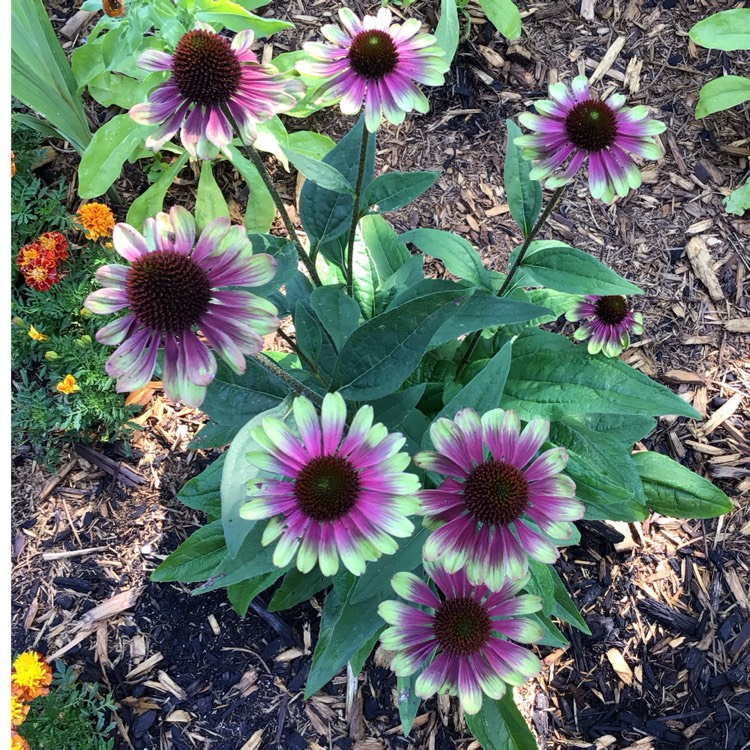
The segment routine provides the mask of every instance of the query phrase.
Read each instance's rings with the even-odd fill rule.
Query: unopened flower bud
[[[59,354],[54,351],[51,350],[46,352],[44,356],[46,360],[52,361],[56,360],[59,358]]]

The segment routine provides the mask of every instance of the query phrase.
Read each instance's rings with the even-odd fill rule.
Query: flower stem
[[[263,353],[250,355],[257,363],[269,372],[289,386],[296,394],[305,396],[318,406],[322,406],[323,397],[313,390],[304,384],[274,362],[271,358]]]
[[[369,141],[369,132],[366,127],[363,127],[357,180],[353,198],[353,205],[352,222],[350,228],[347,246],[348,247],[346,281],[347,279],[347,292],[353,299],[353,267],[354,245],[357,225],[360,218],[360,205],[363,182],[366,168],[366,164]]]
[[[295,244],[299,258],[305,266],[313,282],[318,286],[323,285],[314,265],[301,242],[292,221],[280,195],[274,185],[263,160],[258,151],[252,146],[248,146],[248,153],[253,164],[259,173],[277,208],[290,238]]]
[[[553,194],[531,230],[525,239],[518,253],[509,270],[503,283],[496,296],[502,297],[508,289],[522,262],[532,242],[548,219],[564,192],[565,184],[555,189]],[[456,380],[462,374],[469,362],[478,344],[482,333],[480,329],[472,334],[469,344],[456,372]]]

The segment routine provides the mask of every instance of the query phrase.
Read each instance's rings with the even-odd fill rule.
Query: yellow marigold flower
[[[11,178],[15,176],[16,172],[15,154],[11,149]]]
[[[19,655],[13,663],[13,671],[11,675],[11,688],[13,693],[27,701],[31,701],[42,695],[46,695],[49,691],[49,686],[52,681],[52,669],[37,651],[28,651]]]
[[[95,241],[102,237],[111,237],[115,222],[113,213],[109,207],[100,203],[93,202],[81,206],[76,216],[78,223],[82,226],[85,231],[87,239]]]
[[[13,730],[12,729],[11,736],[11,750],[30,750],[29,742],[23,737]]]
[[[64,394],[69,395],[76,391],[80,391],[80,387],[76,383],[76,378],[72,374],[68,374],[56,387],[58,391]]]
[[[11,727],[14,728],[23,723],[29,711],[29,705],[24,702],[19,696],[11,694]]]
[[[33,325],[29,327],[28,336],[37,341],[45,341],[49,339],[49,336],[40,333]]]

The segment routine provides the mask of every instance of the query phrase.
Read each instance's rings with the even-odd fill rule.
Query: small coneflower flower
[[[606,296],[589,295],[577,299],[566,315],[568,321],[583,321],[572,337],[580,342],[589,339],[588,352],[595,355],[601,351],[606,357],[617,357],[630,346],[630,334],[643,334],[643,317],[641,313],[633,311],[626,297],[618,295]]]
[[[30,750],[30,746],[27,740],[16,732],[15,730],[11,730],[11,750]]]
[[[23,723],[29,711],[29,705],[22,700],[18,695],[11,694],[11,727],[15,728]]]
[[[80,388],[77,384],[76,378],[71,374],[67,374],[63,380],[56,385],[57,391],[66,395],[71,395],[72,393],[80,391]]]
[[[137,123],[161,125],[146,141],[146,146],[157,151],[181,129],[181,141],[191,155],[204,159],[214,158],[219,150],[230,144],[233,136],[232,117],[245,143],[250,144],[256,140],[256,125],[293,108],[305,91],[301,82],[284,77],[271,65],[261,65],[251,48],[254,38],[251,30],[240,31],[232,41],[209,30],[195,29],[182,36],[172,55],[161,51],[149,50],[140,57],[138,65],[145,70],[171,72],[168,80],[153,91],[146,102],[137,104],[130,109],[130,115]]]
[[[48,291],[54,285],[60,281],[59,270],[55,261],[42,260],[30,266],[24,270],[24,280],[29,287],[37,291],[44,292]]]
[[[96,241],[103,237],[108,238],[112,236],[112,232],[115,225],[115,219],[112,211],[107,205],[95,202],[82,205],[76,215],[76,220],[84,230],[87,240]]]
[[[458,695],[462,709],[468,714],[475,714],[481,709],[483,694],[493,699],[502,699],[508,685],[520,686],[540,671],[541,664],[537,656],[517,643],[534,643],[543,637],[543,628],[536,622],[523,616],[541,609],[541,599],[533,595],[517,595],[529,579],[505,580],[499,590],[492,593],[488,587],[472,585],[463,569],[451,574],[439,566],[426,563],[425,570],[443,595],[437,595],[424,581],[411,573],[400,573],[393,577],[392,585],[397,594],[421,609],[398,601],[385,601],[377,608],[380,615],[390,626],[380,635],[383,648],[396,652],[390,666],[400,678],[411,675],[424,666],[432,654],[433,659],[416,680],[415,693],[424,700],[436,693]]]
[[[11,678],[11,692],[26,701],[32,701],[36,698],[49,692],[49,686],[52,681],[52,669],[41,654],[35,651],[28,651],[19,655],[13,663]]]
[[[108,17],[119,17],[123,15],[125,11],[125,4],[124,0],[102,0],[102,4],[103,10]]]
[[[29,326],[28,332],[28,336],[33,339],[37,341],[47,341],[50,337],[41,333],[33,326]]]
[[[276,330],[279,324],[274,305],[240,287],[255,287],[269,282],[274,277],[276,262],[272,256],[264,254],[253,255],[251,243],[242,227],[231,226],[228,218],[219,218],[209,223],[196,241],[196,226],[192,215],[182,207],[173,207],[168,214],[160,212],[155,219],[146,219],[144,235],[126,223],[117,224],[113,232],[114,247],[131,265],[107,264],[97,271],[97,279],[105,287],[88,295],[85,305],[94,314],[108,314],[130,308],[125,316],[110,323],[98,332],[96,338],[101,344],[119,346],[106,363],[106,372],[117,380],[117,391],[132,391],[151,381],[160,345],[164,342],[163,384],[168,397],[194,407],[199,407],[216,372],[216,362],[210,345],[237,374],[245,372],[245,356],[259,352],[264,344],[262,336]]]
[[[536,133],[515,138],[515,143],[522,147],[526,158],[540,161],[529,174],[532,179],[545,180],[548,188],[559,187],[571,181],[588,157],[588,184],[592,197],[609,202],[617,195],[624,196],[641,185],[642,174],[632,155],[649,159],[659,159],[661,150],[654,137],[665,130],[665,124],[650,118],[647,106],[624,107],[626,99],[623,95],[613,94],[603,101],[593,97],[586,76],[578,76],[573,80],[571,89],[561,83],[552,84],[549,88],[550,99],[534,103],[538,114],[524,113],[519,116],[519,122]],[[567,163],[561,176],[549,177],[553,172]]]
[[[438,488],[420,492],[428,525],[439,526],[426,541],[423,552],[427,562],[439,559],[449,574],[465,567],[470,581],[475,584],[487,584],[491,590],[498,590],[506,578],[518,579],[526,575],[528,567],[527,555],[542,563],[553,563],[559,556],[558,546],[572,537],[572,522],[583,517],[584,507],[576,498],[574,481],[562,473],[569,456],[563,447],[552,448],[537,456],[549,434],[549,421],[532,419],[522,431],[518,413],[497,408],[489,411],[480,417],[473,409],[460,410],[453,421],[442,417],[431,425],[430,434],[435,450],[418,453],[413,459],[419,467],[448,476]]]
[[[58,263],[67,260],[69,256],[68,250],[69,244],[64,235],[58,231],[44,233],[38,238],[37,242],[42,248],[53,256]]]
[[[392,537],[409,537],[415,528],[407,516],[418,510],[419,478],[404,471],[410,463],[409,454],[399,452],[406,439],[398,433],[389,434],[381,423],[373,425],[373,408],[368,405],[358,409],[345,436],[346,405],[341,395],[328,393],[324,398],[320,418],[311,402],[303,396],[294,399],[293,410],[296,433],[281,420],[268,417],[251,434],[262,450],[248,452],[248,460],[262,471],[275,475],[260,477],[249,484],[250,502],[241,509],[242,517],[249,520],[270,519],[261,541],[265,546],[280,537],[274,552],[274,564],[282,568],[296,556],[297,569],[308,573],[318,562],[323,575],[333,575],[338,571],[340,558],[345,567],[355,575],[363,574],[366,562],[397,551],[398,545]]]
[[[412,18],[401,24],[392,23],[392,13],[382,7],[376,16],[366,15],[362,21],[347,7],[338,11],[342,27],[330,24],[321,27],[321,33],[330,43],[305,43],[303,48],[316,61],[300,61],[296,67],[302,74],[328,79],[316,92],[316,104],[331,104],[339,102],[342,113],[349,115],[358,114],[364,101],[365,123],[370,132],[377,131],[383,116],[396,126],[403,122],[407,113],[413,110],[423,113],[430,111],[428,101],[415,83],[433,86],[442,85],[450,63],[433,35],[420,33],[421,22]]]

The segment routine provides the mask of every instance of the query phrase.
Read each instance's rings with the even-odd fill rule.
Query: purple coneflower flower
[[[252,52],[253,32],[249,30],[239,32],[231,43],[226,38],[208,30],[196,29],[182,36],[172,55],[156,50],[145,51],[138,61],[139,66],[149,71],[171,71],[169,79],[153,91],[146,102],[134,105],[128,112],[137,123],[162,125],[146,141],[146,146],[157,151],[181,129],[181,141],[189,153],[202,159],[214,158],[218,151],[231,143],[233,129],[227,113],[233,118],[245,143],[250,144],[256,140],[255,125],[292,108],[304,92],[301,82],[282,77],[273,66],[259,64],[256,55]]]
[[[585,321],[573,335],[574,339],[581,341],[589,339],[588,352],[595,355],[601,351],[606,357],[618,357],[630,344],[630,333],[643,334],[643,315],[632,310],[626,297],[618,295],[606,296],[589,295],[577,299],[572,307],[566,314],[567,321]]]
[[[342,27],[330,24],[322,26],[321,33],[330,43],[305,43],[303,48],[318,62],[302,61],[296,65],[299,71],[310,76],[331,79],[320,87],[316,94],[316,103],[332,104],[339,101],[342,113],[350,115],[359,113],[364,100],[366,128],[371,132],[377,131],[383,115],[396,126],[404,121],[406,113],[415,110],[422,113],[429,112],[429,103],[414,82],[432,86],[442,85],[449,66],[445,53],[431,34],[420,33],[421,22],[412,18],[401,24],[392,23],[392,13],[382,7],[376,16],[366,15],[362,21],[347,7],[338,11]]]
[[[515,579],[525,576],[528,568],[527,555],[543,563],[552,563],[560,556],[556,545],[572,538],[572,522],[583,517],[584,506],[575,498],[575,483],[562,473],[569,457],[563,447],[552,448],[536,457],[549,434],[549,421],[532,419],[522,431],[518,413],[497,408],[489,411],[481,417],[472,409],[460,410],[453,421],[442,417],[431,425],[430,435],[437,452],[427,451],[415,455],[414,462],[422,468],[448,476],[437,489],[421,491],[422,511],[437,528],[426,541],[422,555],[428,562],[438,559],[450,574],[465,567],[470,581],[498,591],[507,577]]]
[[[249,484],[251,501],[240,510],[242,517],[249,520],[270,518],[261,542],[266,545],[280,537],[274,552],[274,564],[283,568],[297,555],[297,569],[308,573],[318,562],[323,575],[334,575],[338,570],[340,558],[346,568],[357,576],[364,572],[366,562],[397,551],[398,545],[392,537],[409,537],[415,528],[407,516],[419,510],[419,502],[416,496],[420,486],[417,476],[404,471],[411,461],[408,454],[398,452],[406,440],[400,433],[389,434],[381,423],[373,425],[373,408],[367,404],[357,411],[345,437],[346,403],[338,393],[328,393],[323,400],[320,420],[312,403],[306,397],[297,397],[293,404],[296,435],[279,419],[268,417],[251,434],[262,450],[248,452],[248,460],[258,468],[282,478],[260,477]]]
[[[95,314],[110,314],[129,307],[129,314],[108,324],[97,333],[96,339],[103,344],[119,346],[105,364],[107,373],[117,379],[117,391],[131,391],[143,386],[151,380],[160,344],[164,341],[163,384],[169,398],[194,407],[199,407],[216,372],[216,360],[206,344],[194,331],[197,327],[205,340],[237,374],[246,371],[245,355],[256,353],[263,348],[262,335],[273,332],[279,325],[275,306],[247,291],[223,287],[255,287],[271,281],[275,273],[276,261],[272,256],[264,254],[252,255],[252,246],[241,226],[230,226],[229,218],[219,218],[208,224],[194,245],[196,229],[192,215],[182,207],[173,207],[168,214],[160,212],[155,219],[146,219],[143,236],[129,224],[118,223],[113,230],[113,246],[131,265],[110,264],[97,269],[97,280],[105,287],[90,294],[84,305]]]
[[[549,86],[550,99],[534,103],[538,114],[524,113],[519,116],[520,122],[536,133],[515,138],[515,143],[522,147],[526,158],[540,161],[530,173],[532,179],[543,180],[567,162],[567,166],[561,176],[547,179],[546,184],[548,188],[559,187],[568,183],[580,169],[588,155],[589,189],[593,197],[610,203],[616,193],[623,197],[640,186],[643,177],[632,155],[650,159],[658,159],[662,153],[653,136],[665,131],[664,124],[649,117],[647,106],[624,107],[626,99],[623,95],[613,94],[603,101],[592,97],[586,76],[578,76],[572,82],[572,91],[560,82]]]
[[[541,624],[523,616],[541,609],[541,599],[534,595],[517,595],[529,579],[506,580],[494,594],[484,585],[473,586],[462,569],[451,575],[439,566],[426,563],[425,570],[442,592],[442,598],[435,594],[425,582],[411,573],[400,573],[393,577],[392,585],[397,594],[412,603],[428,608],[424,610],[396,601],[385,601],[379,606],[378,613],[390,626],[380,635],[383,648],[396,652],[390,665],[397,676],[409,676],[425,665],[434,652],[434,658],[416,680],[415,693],[425,699],[438,692],[458,695],[463,710],[468,714],[475,714],[481,709],[483,693],[493,699],[501,699],[506,691],[506,685],[521,686],[541,669],[539,658],[529,650],[512,642],[534,643],[543,637]]]

